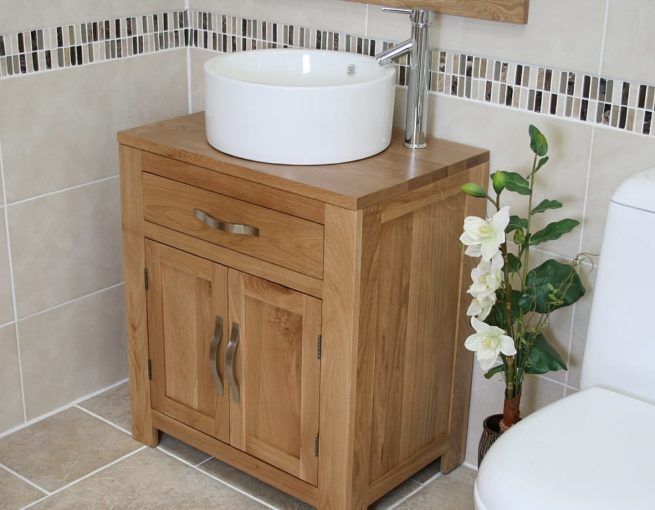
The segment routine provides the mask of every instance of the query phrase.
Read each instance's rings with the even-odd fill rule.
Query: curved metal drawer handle
[[[239,325],[235,322],[233,322],[229,341],[226,353],[226,370],[227,376],[231,389],[232,399],[239,404],[240,401],[240,395],[239,386],[234,374],[234,364],[235,356],[239,341]]]
[[[200,209],[194,208],[193,211],[195,218],[204,223],[209,227],[213,229],[235,234],[240,235],[258,237],[259,235],[259,228],[251,225],[226,222],[217,219]]]
[[[218,354],[223,333],[223,318],[217,315],[215,321],[215,326],[210,348],[210,369],[216,384],[217,394],[221,396],[224,395],[224,389],[223,380],[218,368]]]

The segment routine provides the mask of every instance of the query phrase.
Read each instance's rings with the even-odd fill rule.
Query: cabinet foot
[[[146,445],[155,448],[159,443],[159,430],[155,428],[149,428],[146,430],[137,430],[133,426],[132,432],[133,438],[138,441]]]

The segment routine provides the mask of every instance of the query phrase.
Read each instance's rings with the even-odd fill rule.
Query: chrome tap
[[[427,10],[415,9],[381,8],[383,11],[395,13],[409,14],[412,25],[412,34],[411,38],[391,48],[376,55],[377,62],[381,65],[385,65],[405,54],[409,54],[409,66],[405,133],[405,140],[404,145],[413,149],[425,148],[427,144],[427,129],[429,97],[429,89],[431,64],[430,29],[433,23],[433,13]]]

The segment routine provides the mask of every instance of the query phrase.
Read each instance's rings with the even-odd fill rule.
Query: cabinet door
[[[149,288],[148,293],[148,316],[149,346],[152,368],[151,399],[153,408],[184,423],[226,442],[229,440],[229,403],[226,390],[220,395],[224,372],[223,360],[227,341],[227,268],[209,261],[151,241],[146,241],[146,262],[148,269]]]
[[[312,484],[317,484],[317,459],[315,451],[318,429],[320,363],[317,354],[317,342],[321,329],[321,301],[291,289],[230,269],[229,273],[230,339],[227,356],[228,361],[235,353],[234,378],[230,377],[230,366],[227,367],[231,402],[230,417],[230,442],[234,446]]]

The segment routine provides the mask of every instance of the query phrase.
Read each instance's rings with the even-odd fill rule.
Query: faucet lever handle
[[[382,11],[390,13],[402,14],[406,14],[409,15],[412,13],[412,9],[408,9],[389,7],[382,7]]]

